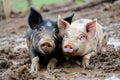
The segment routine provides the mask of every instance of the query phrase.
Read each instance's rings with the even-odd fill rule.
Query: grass
[[[20,11],[26,9],[27,7],[27,0],[10,0],[11,9],[14,10]],[[33,6],[36,8],[38,8],[43,4],[56,3],[62,2],[64,0],[33,0]]]
[[[38,8],[43,4],[55,3],[59,3],[64,1],[62,0],[33,0],[33,2],[34,6]]]
[[[82,5],[85,3],[92,1],[93,0],[76,0],[76,3]]]
[[[27,7],[27,0],[10,0],[11,9],[16,11],[20,11],[26,9]],[[56,3],[60,3],[64,1],[65,0],[32,0],[33,2],[33,6],[36,8],[41,8],[39,7],[43,4]],[[76,0],[76,3],[81,5],[86,2],[90,1],[92,0]]]

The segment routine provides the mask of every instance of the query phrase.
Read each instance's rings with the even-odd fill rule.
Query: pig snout
[[[50,53],[54,50],[55,46],[53,42],[48,40],[46,41],[40,41],[38,45],[39,45],[39,47],[40,51],[44,53],[46,55]]]
[[[52,46],[53,45],[49,42],[44,42],[40,44],[40,46],[42,49],[47,48],[51,48]]]
[[[63,47],[63,51],[66,53],[73,53],[74,50],[72,45],[64,45]]]
[[[76,44],[70,43],[63,43],[62,49],[65,55],[70,56],[75,56],[76,54],[77,51],[78,53],[78,49],[79,49]]]

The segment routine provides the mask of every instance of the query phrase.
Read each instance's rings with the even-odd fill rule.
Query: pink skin
[[[77,38],[73,41],[70,41],[70,42],[66,40],[66,41],[63,42],[63,52],[68,55],[75,56],[82,56],[86,49],[86,40],[85,39],[87,38],[83,37],[80,37],[82,38]],[[70,37],[69,39],[71,39]],[[65,40],[65,39],[64,38],[64,40]],[[71,42],[72,42],[72,43],[71,44]],[[79,43],[79,44],[78,45],[78,43]]]
[[[72,46],[70,45],[66,45],[63,47],[63,51],[66,53],[73,53],[74,50]]]
[[[90,40],[95,34],[96,33],[96,29],[95,24],[96,26],[96,20],[94,20],[86,24],[83,30],[84,33],[86,33],[86,35],[82,34],[82,29],[81,32],[77,32],[79,33],[75,36],[74,37],[74,41],[72,41],[73,42],[75,43],[72,43],[72,46],[71,43],[71,41],[69,41],[70,40],[73,40],[71,39],[72,35],[68,34],[67,38],[68,38],[70,39],[68,41],[67,41],[65,37],[64,36],[65,40],[64,42],[68,42],[67,43],[64,44],[63,42],[63,51],[65,54],[75,56],[76,55],[77,56],[81,56],[85,54],[85,52],[89,51],[86,49],[85,50],[86,46],[86,40]],[[60,29],[60,34],[66,36],[63,34],[67,31],[65,30],[68,29],[70,25],[70,24],[65,21],[59,16],[58,25],[59,31]],[[86,56],[84,59],[83,57],[83,63],[82,61],[83,65],[87,65],[89,63],[85,62],[89,60],[86,60]],[[75,32],[73,31],[71,30],[71,32]],[[77,44],[77,45],[74,44],[78,43]],[[85,32],[84,30],[85,28]],[[68,37],[69,36],[71,37]]]

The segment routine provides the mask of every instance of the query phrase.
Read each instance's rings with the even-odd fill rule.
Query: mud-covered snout
[[[52,53],[55,48],[55,44],[54,41],[46,39],[41,39],[38,43],[39,50],[45,55],[47,55],[51,53]]]
[[[43,50],[47,48],[52,48],[52,44],[49,42],[48,41],[41,43],[40,46]]]

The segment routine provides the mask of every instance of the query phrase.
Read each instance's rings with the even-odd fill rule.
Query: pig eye
[[[41,31],[42,31],[42,28],[39,28],[36,30]]]
[[[85,36],[84,35],[80,35],[77,39],[81,40],[85,38]]]

